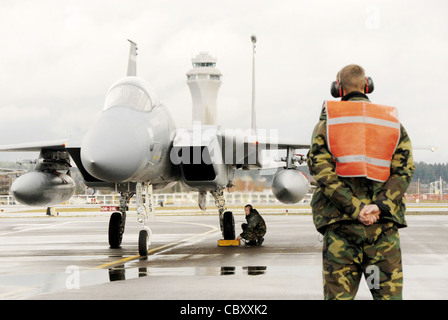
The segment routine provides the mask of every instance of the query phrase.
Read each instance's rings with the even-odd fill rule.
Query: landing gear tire
[[[149,235],[147,230],[143,229],[144,230],[140,230],[139,235],[138,245],[139,249],[139,255],[144,257],[148,255],[149,245]]]
[[[121,244],[122,240],[123,233],[122,226],[122,214],[119,212],[113,212],[110,218],[109,225],[109,230],[108,234],[109,238],[109,244],[111,248],[119,248]]]
[[[225,211],[223,215],[223,234],[224,240],[234,240],[235,238],[235,227],[233,213],[229,211]]]

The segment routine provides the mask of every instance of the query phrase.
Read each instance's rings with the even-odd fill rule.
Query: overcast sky
[[[320,113],[322,102],[331,98],[329,87],[342,66],[353,63],[362,65],[375,82],[375,91],[370,95],[371,101],[398,107],[400,119],[410,135],[414,146],[436,145],[438,152],[414,150],[414,160],[433,163],[448,162],[447,137],[448,102],[446,97],[448,86],[448,2],[443,0],[421,1],[328,1],[168,0],[154,1],[68,0],[42,1],[0,0],[0,144],[6,144],[63,138],[78,130],[86,130],[101,112],[106,92],[111,84],[126,73],[129,46],[126,40],[131,39],[138,43],[137,73],[154,86],[179,126],[191,124],[192,103],[185,74],[191,67],[191,58],[201,51],[208,51],[218,59],[217,66],[223,74],[222,83],[218,96],[218,121],[223,127],[246,128],[250,126],[252,48],[250,36],[255,33],[258,39],[256,58],[256,99],[258,128],[279,129],[279,137],[307,144]],[[3,153],[0,159],[13,159]]]

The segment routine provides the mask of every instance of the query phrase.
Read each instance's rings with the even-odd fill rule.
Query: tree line
[[[423,162],[415,162],[415,171],[412,181],[416,182],[419,178],[421,183],[429,183],[434,181],[438,181],[441,177],[443,181],[448,181],[448,163],[442,163],[430,164]]]
[[[446,182],[448,182],[448,163],[442,163],[430,164],[423,162],[416,162],[415,167],[416,169],[412,180],[412,184],[417,184],[418,178],[422,189],[424,184],[428,184],[435,181],[439,181],[440,177]],[[234,183],[237,189],[253,191],[260,189],[269,188],[273,176],[263,176],[256,170],[251,170],[247,171],[237,170],[235,176]],[[82,176],[76,167],[71,169],[72,177],[75,181],[77,186],[76,194],[82,194],[85,192],[85,186],[82,180]],[[1,168],[33,170],[35,165],[29,164],[24,164],[20,165],[14,162],[10,162],[0,161],[0,172]],[[0,190],[0,193],[8,193],[10,183],[11,185],[13,179],[10,175],[0,174],[0,189],[6,189],[4,190]],[[176,183],[176,188],[173,187],[171,190],[163,190],[163,192],[181,192],[183,191],[180,185]],[[309,177],[308,167],[298,167],[302,171]]]

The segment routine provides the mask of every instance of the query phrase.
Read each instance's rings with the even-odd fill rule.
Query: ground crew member
[[[342,97],[341,101],[326,101],[323,106],[319,121],[313,132],[311,146],[307,158],[307,162],[310,172],[318,183],[311,202],[314,223],[317,230],[323,235],[323,282],[325,299],[354,299],[363,273],[374,299],[402,299],[403,273],[398,228],[406,228],[404,194],[410,183],[415,169],[412,154],[411,142],[404,128],[399,122],[395,108],[371,103],[365,94],[373,91],[373,80],[365,75],[363,68],[357,65],[347,65],[337,75],[337,79],[332,85],[332,96]]]
[[[237,238],[237,240],[245,239],[247,245],[260,245],[263,243],[265,234],[267,229],[266,224],[263,218],[256,209],[253,208],[252,205],[249,204],[245,206],[245,211],[247,223],[243,223],[242,226],[243,231]]]

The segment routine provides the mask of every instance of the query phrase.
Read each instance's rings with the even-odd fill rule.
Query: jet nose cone
[[[99,121],[88,131],[83,141],[81,149],[81,161],[87,172],[97,179],[110,182],[120,182],[131,181],[144,163],[145,159],[144,148],[144,144],[141,143],[143,138],[132,125],[127,125],[107,118]]]

